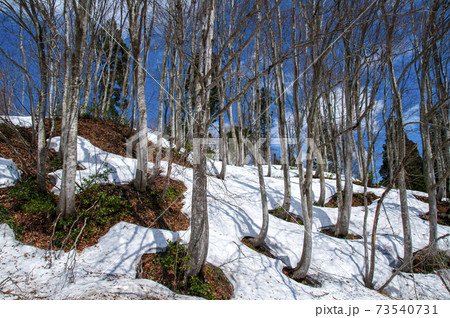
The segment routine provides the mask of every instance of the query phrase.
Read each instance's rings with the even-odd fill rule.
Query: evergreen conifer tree
[[[425,185],[425,181],[423,173],[423,161],[417,148],[411,153],[409,158],[407,159],[405,167],[406,173],[406,183],[407,189],[421,191],[426,191]],[[383,146],[383,162],[379,172],[382,179],[381,184],[385,186],[389,184],[390,180],[389,173],[389,165],[391,164],[388,160],[386,150],[386,143]],[[406,136],[406,153],[410,149],[417,144],[412,141]],[[396,163],[394,161],[394,172],[396,167]]]

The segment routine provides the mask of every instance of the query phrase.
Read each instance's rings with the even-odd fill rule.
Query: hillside
[[[288,222],[271,215],[266,243],[273,258],[260,253],[242,243],[243,238],[257,235],[261,222],[261,205],[256,167],[251,166],[238,167],[229,166],[225,181],[212,176],[208,177],[209,247],[207,261],[221,269],[233,286],[233,299],[450,299],[448,269],[437,274],[399,273],[382,294],[364,287],[362,276],[364,272],[364,248],[362,239],[341,239],[329,236],[320,231],[336,223],[337,208],[313,207],[313,257],[309,275],[321,284],[316,287],[299,283],[284,275],[283,268],[295,266],[299,260],[302,249],[304,227],[300,224]],[[0,224],[0,299],[184,299],[188,297],[173,293],[165,287],[147,279],[137,279],[137,266],[143,254],[159,252],[165,249],[167,242],[181,239],[183,243],[188,243],[190,230],[170,230],[151,228],[121,221],[109,229],[95,244],[80,251],[46,250],[18,242],[7,224]],[[385,199],[378,226],[376,249],[375,287],[381,286],[394,271],[402,252],[402,230],[398,194],[394,189]],[[127,184],[133,179],[136,160],[104,151],[99,143],[96,147],[86,138],[78,137],[78,164],[83,168],[77,175],[78,182],[103,173],[102,183]],[[426,194],[408,191],[408,200],[414,249],[419,250],[428,244],[428,223],[423,217],[429,206],[414,196]],[[192,198],[192,169],[174,164],[170,177],[184,184],[186,190],[183,194],[181,212],[189,219],[191,214],[190,206]],[[283,181],[280,166],[274,166],[272,177],[265,178],[270,210],[276,208],[283,200]],[[364,216],[363,207],[352,207],[350,233],[362,236]],[[2,159],[0,163],[0,185],[11,186],[11,181],[18,177],[10,162]],[[298,175],[291,170],[293,198],[290,212],[302,219],[301,204],[298,198]],[[335,194],[335,180],[326,179],[327,201]],[[438,242],[440,250],[449,251],[450,239],[446,237]],[[450,227],[438,225],[438,236],[450,234]],[[368,220],[371,225],[377,200],[369,206]],[[54,137],[50,147],[57,152],[59,145],[59,137]],[[313,189],[316,196],[319,190],[319,180],[313,179]],[[370,192],[380,196],[384,188],[371,188]],[[50,175],[57,181],[62,170],[57,170]],[[162,162],[163,176],[167,168],[167,162]],[[354,192],[362,192],[362,187],[355,185]],[[52,190],[57,194],[58,182]],[[220,169],[220,162],[215,162],[216,169]]]

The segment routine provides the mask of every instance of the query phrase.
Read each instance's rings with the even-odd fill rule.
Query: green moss
[[[37,186],[35,180],[30,178],[31,179],[26,179],[21,182],[14,187],[10,188],[9,197],[15,200],[16,204],[15,208],[24,211],[24,212],[36,214],[41,212],[50,213],[54,212],[56,208],[55,198],[53,194],[49,193],[43,193],[38,191]]]
[[[156,255],[152,260],[154,265],[161,267],[162,271],[162,275],[161,279],[163,284],[171,288],[174,292],[198,296],[208,299],[215,299],[215,296],[209,283],[200,277],[194,276],[188,277],[186,284],[184,281],[184,277],[188,262],[190,258],[184,245],[183,245],[178,241],[174,242],[168,241],[167,249],[163,252]],[[154,273],[148,273],[151,275]]]
[[[157,210],[161,207],[161,203],[164,203],[166,205],[170,205],[180,197],[183,193],[184,192],[182,188],[171,185],[169,185],[164,199],[164,202],[159,202],[155,207],[155,203],[161,197],[163,190],[163,188],[151,190],[148,191],[148,196],[144,199],[146,203],[152,206]],[[154,199],[156,198],[157,200]]]
[[[84,225],[84,228],[81,234],[80,239],[88,240],[108,227],[118,222],[121,216],[131,212],[131,207],[129,203],[120,196],[108,193],[108,189],[115,186],[107,186],[102,188],[99,184],[93,184],[77,196],[79,203],[75,214],[66,218],[59,218],[56,226],[54,238],[54,244],[60,248],[64,248],[65,243],[70,247],[75,241]]]
[[[49,168],[53,171],[55,171],[63,168],[63,161],[56,156],[55,157],[49,160],[48,163]]]
[[[284,213],[283,208],[283,207],[277,204],[275,208],[271,210],[269,210],[269,213],[274,216],[289,222],[296,223],[300,225],[304,225],[303,220],[299,217],[295,216],[290,213]]]

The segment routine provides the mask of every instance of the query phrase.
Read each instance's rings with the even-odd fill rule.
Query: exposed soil
[[[370,182],[369,181],[368,188],[381,188],[381,186],[376,184],[374,184]],[[353,181],[352,183],[356,185],[358,185],[364,187],[364,183],[361,181]]]
[[[284,267],[283,270],[282,270],[285,275],[294,280],[305,285],[318,288],[322,287],[322,285],[319,280],[309,275],[308,275],[303,279],[297,279],[293,278],[294,269],[289,267]]]
[[[28,171],[32,174],[36,175],[36,162],[35,151],[31,146],[31,142],[32,138],[31,133],[31,129],[19,127],[16,131],[5,124],[0,124],[0,129],[1,131],[9,141],[11,145],[10,147],[3,139],[0,139],[0,156],[1,156],[7,159],[13,159],[14,163],[18,166],[18,168],[24,172]],[[18,159],[16,154],[13,149],[15,149],[19,155],[22,159],[22,161]],[[11,150],[11,146],[14,148]]]
[[[329,236],[336,237],[336,238],[353,240],[362,239],[362,236],[358,235],[359,234],[348,233],[348,235],[344,237],[342,236],[336,236],[335,233],[334,226],[332,227],[325,228],[321,230],[320,231],[320,232]]]
[[[355,207],[364,206],[364,194],[362,193],[353,193],[352,202],[352,207]],[[324,207],[334,208],[338,208],[337,194],[334,194],[327,203],[324,204]],[[367,199],[368,205],[369,205],[380,197],[371,192],[367,192]]]
[[[187,159],[187,153],[177,152],[174,150],[170,155],[169,149],[163,148],[162,151],[162,160],[169,161],[171,155],[173,156],[172,161],[174,163],[178,165],[190,168],[194,167],[193,166]],[[149,153],[149,161],[151,162],[155,162],[156,160],[157,153],[156,148],[156,146],[149,142],[149,146],[154,150]]]
[[[257,252],[262,254],[273,259],[276,259],[276,257],[271,253],[269,248],[264,246],[256,247],[250,242],[251,237],[244,237],[241,241],[242,243],[253,250],[257,251]]]
[[[127,126],[96,118],[79,118],[78,132],[79,136],[86,138],[95,146],[105,151],[122,156],[126,156],[126,134],[129,129]],[[54,136],[59,136],[61,131],[56,131]]]
[[[413,272],[416,273],[426,274],[431,273],[435,273],[440,270],[450,269],[450,256],[444,251],[433,251],[428,248],[426,248],[415,252],[413,255]]]
[[[187,261],[185,248],[177,244],[169,246],[168,250],[164,252],[151,254],[144,254],[141,259],[137,267],[137,278],[142,279],[151,279],[167,287],[176,293],[181,294],[202,297],[207,299],[222,300],[229,300],[233,295],[233,286],[220,269],[210,264],[208,262],[198,278],[189,279],[187,283],[184,282],[184,270],[185,266],[184,262]]]
[[[450,226],[450,202],[448,201],[440,201],[442,202],[437,202],[437,223],[443,225]],[[415,195],[413,196],[418,200],[428,204],[428,197],[427,197]],[[424,220],[429,220],[429,212],[427,212],[427,213],[421,216]]]
[[[78,252],[89,246],[95,245],[100,237],[107,233],[110,227],[122,221],[153,228],[167,229],[172,231],[187,230],[189,223],[188,219],[181,213],[183,193],[186,189],[182,183],[171,179],[165,201],[161,201],[160,196],[163,190],[166,178],[159,176],[150,182],[146,193],[137,193],[132,185],[117,186],[113,185],[96,185],[95,189],[89,189],[86,193],[77,195],[76,200],[76,212],[74,216],[66,220],[57,219],[56,210],[57,197],[50,193],[52,186],[48,181],[49,193],[41,195],[33,193],[33,201],[35,196],[47,198],[48,204],[45,211],[26,211],[25,202],[20,203],[18,198],[10,195],[11,188],[0,189],[0,222],[6,222],[14,229],[17,239],[25,243],[41,248],[62,248],[66,250],[72,248],[77,235],[83,227],[85,218],[87,223],[76,245]],[[123,156],[126,156],[126,134],[128,127],[111,122],[89,117],[79,119],[79,135],[89,140],[94,145],[106,151]],[[0,140],[0,156],[13,160],[22,171],[29,170],[30,174],[24,173],[21,179],[26,181],[35,178],[36,172],[35,145],[32,145],[32,133],[31,128],[12,128],[2,123],[0,129],[23,159],[23,163],[18,159],[16,154],[4,141]],[[47,171],[51,172],[61,168],[62,164],[55,151],[50,150],[48,156]],[[60,120],[56,120],[53,136],[58,136],[60,132]],[[50,120],[46,121],[47,131],[50,131]],[[24,188],[23,192],[34,192],[34,189]],[[15,186],[20,188],[22,183]],[[56,223],[56,230],[52,238]]]
[[[10,188],[0,189],[0,205],[7,210],[5,218],[15,231],[17,239],[26,244],[32,245],[43,249],[52,248],[68,250],[75,247],[80,251],[87,247],[97,244],[99,238],[106,234],[111,227],[119,222],[123,221],[151,228],[164,229],[174,231],[187,230],[189,223],[188,219],[181,213],[183,196],[182,194],[186,189],[181,182],[170,180],[169,192],[164,201],[159,200],[166,179],[160,176],[150,185],[145,193],[138,193],[132,185],[96,185],[94,189],[88,188],[87,193],[79,193],[76,198],[76,211],[74,216],[66,220],[58,220],[55,233],[52,240],[52,235],[57,219],[55,209],[36,213],[24,211],[23,206],[17,203],[17,199],[9,197]],[[52,198],[55,207],[56,207],[57,197],[50,193],[46,194]],[[85,226],[78,241],[75,241],[77,235]],[[87,223],[84,227],[85,218]]]
[[[93,117],[80,117],[78,125],[78,135],[87,139],[95,146],[105,151],[122,156],[127,156],[127,138],[125,137],[129,129],[127,126]],[[9,159],[13,159],[18,168],[23,171],[30,171],[31,176],[36,176],[36,145],[32,143],[32,129],[20,127],[12,128],[3,123],[0,127],[2,132],[8,139],[19,155],[23,158],[23,162],[18,159],[16,153],[0,138],[0,156]],[[55,151],[50,150],[47,165],[47,171],[51,172],[62,168],[62,164],[58,159]],[[192,167],[184,154],[179,152],[173,154],[173,163],[187,167]],[[61,119],[56,119],[54,123],[55,125],[52,137],[60,136],[61,132]],[[51,122],[47,119],[46,126],[47,138],[51,129]],[[168,160],[169,155],[167,149],[163,149],[163,160]],[[154,161],[156,157],[156,151],[149,155],[149,161]],[[149,142],[150,147],[153,144]],[[135,150],[133,154],[135,157]]]
[[[288,222],[295,223],[295,224],[304,225],[302,218],[301,218],[298,216],[291,213],[284,213],[280,210],[283,209],[280,207],[278,208],[269,210],[268,213],[274,216],[284,220]]]
[[[106,151],[126,157],[126,140],[125,135],[128,129],[126,126],[96,118],[79,118],[78,132],[79,136],[86,138],[94,145]],[[23,158],[23,162],[17,158],[16,153],[0,138],[0,156],[9,159],[13,159],[18,168],[24,172],[29,171],[31,176],[36,176],[36,145],[32,143],[32,129],[20,127],[12,128],[2,123],[0,126],[2,132],[8,139],[19,155]],[[61,168],[61,162],[57,160],[57,153],[50,149],[47,164],[47,171],[51,172]],[[53,136],[60,136],[61,128],[59,119],[56,119]],[[46,122],[46,130],[49,134],[51,123],[49,119]],[[22,167],[25,163],[26,167]]]
[[[93,185],[76,196],[76,210],[73,216],[64,219],[56,216],[57,197],[50,192],[44,194],[37,191],[35,179],[36,153],[36,145],[32,145],[31,128],[17,128],[18,133],[13,129],[3,124],[0,128],[17,152],[16,154],[5,142],[0,141],[0,156],[14,160],[20,170],[29,172],[22,175],[22,180],[15,187],[0,189],[0,223],[5,222],[13,228],[17,239],[24,243],[44,249],[60,249],[67,250],[75,248],[79,251],[96,244],[99,238],[105,235],[112,226],[123,221],[151,228],[165,229],[173,231],[188,230],[189,220],[181,213],[183,193],[187,189],[181,182],[170,180],[165,197],[161,199],[167,178],[160,176],[148,181],[147,191],[143,193],[137,192],[132,185]],[[126,137],[128,127],[93,118],[79,118],[79,134],[101,149],[122,156],[126,156]],[[199,277],[191,277],[185,285],[179,278],[175,285],[174,292],[203,297],[209,299],[230,299],[233,294],[233,287],[221,270],[208,263]],[[139,265],[138,278],[151,278],[170,287],[175,283],[170,281],[172,274],[157,260],[162,253],[144,255]],[[51,172],[63,167],[55,151],[49,150],[47,171]],[[191,166],[182,154],[174,152],[173,162],[185,166]],[[56,124],[53,136],[60,135],[59,119]],[[48,120],[47,125],[47,132],[51,126]],[[186,252],[183,259],[189,259]],[[48,190],[52,187],[49,181]],[[18,157],[23,158],[22,163]]]

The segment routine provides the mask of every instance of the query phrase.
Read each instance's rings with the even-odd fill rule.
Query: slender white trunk
[[[208,1],[200,1],[201,32],[199,50],[199,70],[203,76],[204,86],[202,87],[199,83],[196,85],[195,118],[193,127],[194,147],[193,182],[191,225],[191,232],[188,249],[189,259],[185,276],[185,281],[190,276],[197,276],[203,268],[205,263],[208,250],[209,240],[209,229],[208,220],[207,197],[206,156],[208,132],[207,122],[209,118],[209,91],[202,88],[208,86],[211,82],[211,76],[205,76],[211,70],[212,54],[212,43],[214,31],[215,19],[215,0]]]
[[[128,114],[128,109],[132,103],[131,102],[131,96],[129,96],[129,99],[127,103],[125,97],[127,93],[127,91],[130,91],[128,85],[125,84],[129,81],[129,73],[132,57],[131,59],[131,55],[128,55],[126,67],[124,76],[124,85],[122,86],[121,97],[120,108],[119,106],[120,112],[120,121],[121,123],[125,123],[127,112]]]
[[[257,167],[262,209],[262,223],[261,228],[257,237],[251,240],[253,246],[257,247],[265,245],[264,241],[268,232],[269,221],[267,197],[262,165],[261,146],[262,145],[261,138],[261,122],[260,118],[261,114],[261,98],[260,81],[256,79],[255,87],[253,90],[253,100],[254,108],[253,117],[253,122],[255,126],[254,132],[256,137],[253,143],[253,157]],[[259,77],[260,37],[260,33],[256,34],[255,47],[255,75]],[[258,23],[261,23],[261,14],[258,10]]]
[[[145,23],[147,11],[147,1],[136,3],[130,0],[127,0],[127,4],[129,11],[129,29],[131,48],[133,59],[133,81],[135,85],[138,116],[138,135],[137,158],[137,164],[134,182],[134,187],[140,192],[145,192],[147,185],[148,159],[148,135],[147,110],[145,96],[145,73],[143,67],[143,60],[141,52],[143,40],[140,33],[145,26],[141,25],[141,23]]]
[[[398,178],[398,185],[401,208],[401,215],[403,228],[404,242],[404,251],[403,262],[405,263],[404,270],[408,272],[411,268],[412,250],[412,239],[410,221],[408,209],[406,186],[406,174],[404,166],[401,166]],[[406,150],[405,142],[405,138],[403,126],[402,101],[399,89],[395,77],[393,62],[391,56],[388,59],[389,74],[395,109],[397,117],[396,121],[396,125],[398,160],[399,163],[404,159]]]
[[[161,163],[162,155],[163,118],[164,96],[165,91],[164,86],[165,88],[166,74],[166,65],[169,48],[168,42],[164,50],[162,64],[160,84],[158,101],[157,134],[157,142],[156,149],[157,147],[156,159],[154,163],[154,166],[152,174],[152,178],[156,177],[159,173]]]
[[[91,0],[79,1],[75,24],[75,42],[71,58],[71,72],[68,97],[66,129],[67,133],[65,142],[66,146],[63,158],[63,171],[62,176],[61,189],[57,208],[59,213],[64,217],[69,216],[75,212],[75,186],[77,163],[77,147],[78,125],[79,106],[80,96],[80,89],[82,81],[83,59],[86,45],[87,25],[88,19],[90,15],[91,4]],[[82,6],[85,10],[80,10]]]

